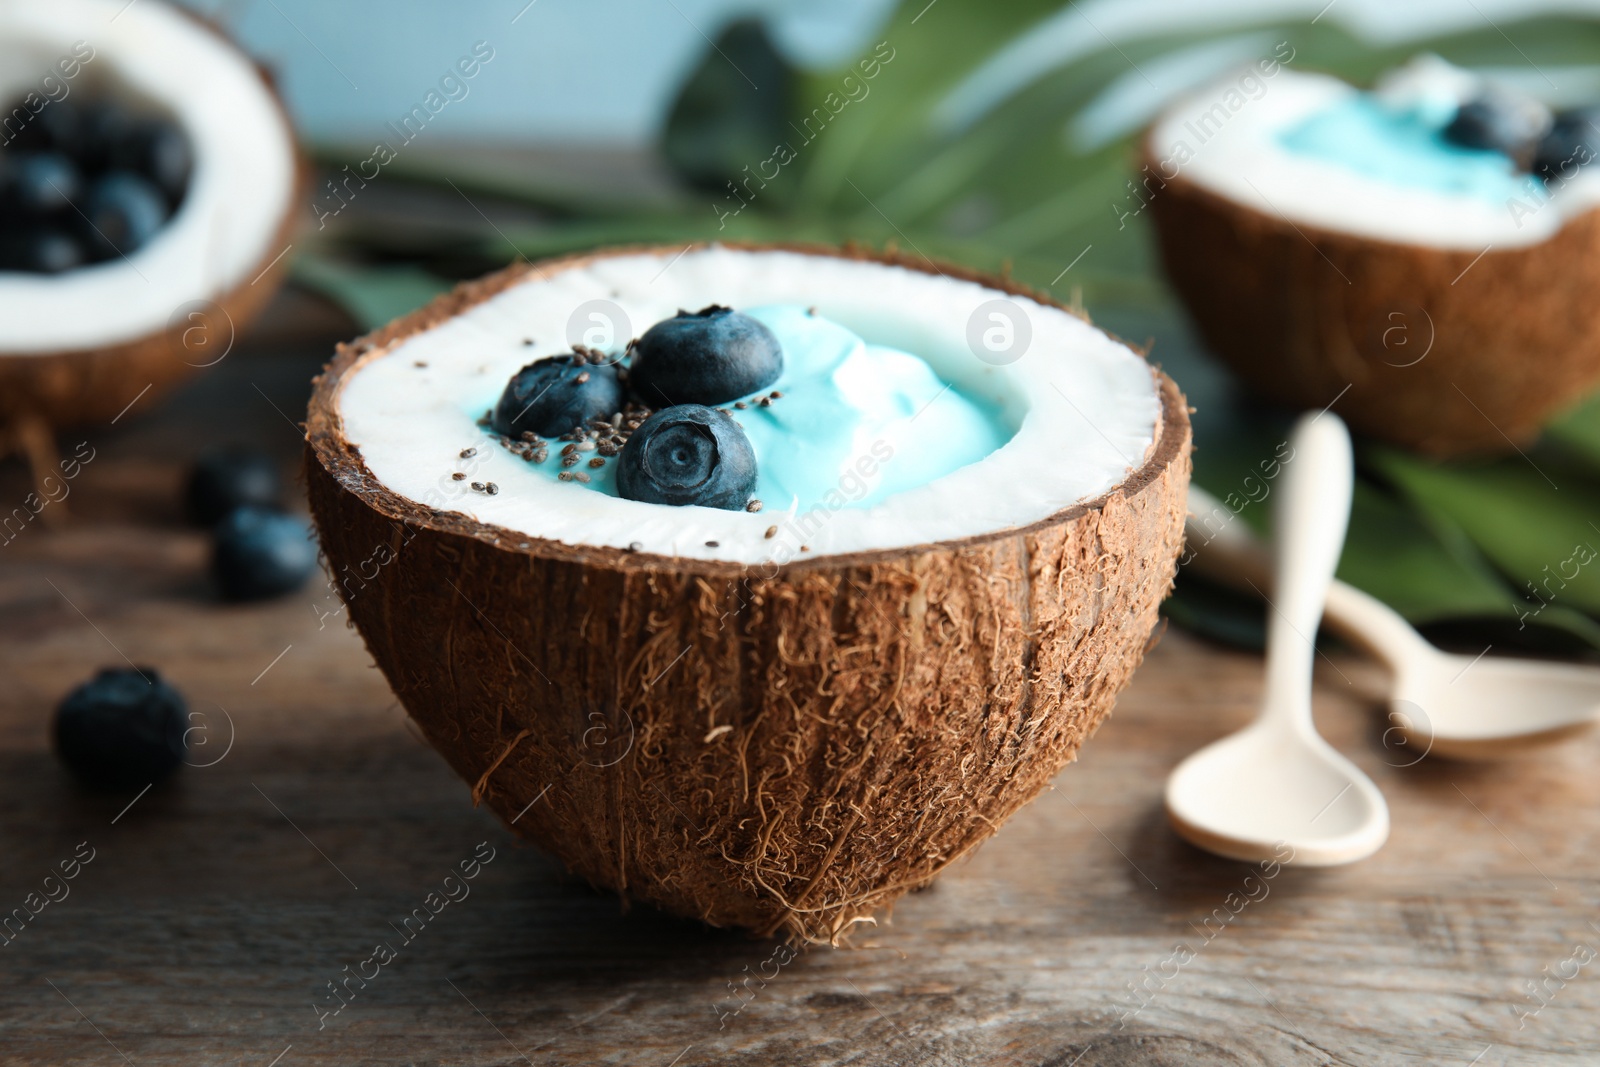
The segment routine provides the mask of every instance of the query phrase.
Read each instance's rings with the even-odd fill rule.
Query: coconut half
[[[972,849],[1045,786],[1100,723],[1144,654],[1180,550],[1191,441],[1185,404],[1175,385],[1136,354],[1056,304],[1010,283],[894,256],[800,248],[706,246],[615,250],[505,269],[341,349],[317,382],[308,415],[307,484],[332,576],[372,654],[426,737],[507,823],[595,883],[710,923],[830,941]],[[986,459],[868,507],[828,506],[790,516],[644,504],[535,476],[474,423],[511,375],[534,355],[564,351],[571,318],[601,300],[623,313],[634,335],[683,306],[802,303],[864,336],[923,356],[944,379],[1000,403],[1015,433]],[[1024,318],[1032,341],[1009,363],[983,362],[967,345],[969,322],[999,300]],[[500,490],[490,497],[449,476],[466,466]]]
[[[168,114],[186,131],[194,153],[193,172],[182,205],[156,237],[132,255],[56,275],[0,274],[0,423],[57,426],[113,420],[147,390],[158,390],[219,359],[232,338],[269,299],[286,267],[293,203],[303,175],[290,123],[274,91],[253,61],[212,28],[168,4],[119,0],[0,1],[0,101],[31,97],[41,109],[60,99],[113,95]],[[87,48],[93,53],[70,78],[58,64]]]
[[[1242,94],[1236,77],[1179,102],[1154,124],[1144,140],[1141,200],[1152,209],[1164,267],[1208,345],[1263,396],[1298,408],[1332,406],[1365,434],[1437,455],[1506,450],[1533,437],[1544,421],[1600,382],[1600,306],[1590,297],[1600,278],[1600,170],[1588,167],[1555,189],[1524,175],[1503,199],[1405,185],[1285,148],[1284,132],[1359,92],[1337,78],[1282,69],[1251,84],[1266,86],[1254,98]],[[1391,105],[1441,108],[1445,116],[1484,87],[1480,78],[1424,56],[1381,82],[1378,92]]]

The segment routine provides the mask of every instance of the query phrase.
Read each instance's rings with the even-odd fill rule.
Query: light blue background
[[[802,66],[825,66],[840,62],[870,41],[894,7],[894,0],[534,0],[369,0],[182,0],[229,26],[245,46],[274,69],[304,133],[316,142],[365,142],[420,99],[443,71],[480,39],[497,51],[467,100],[450,106],[443,139],[633,147],[653,142],[673,93],[729,19],[755,13],[767,18],[780,48]],[[1504,26],[1542,11],[1600,14],[1600,0],[1133,0],[1078,0],[978,69],[935,114],[935,121],[955,127],[980,119],[990,107],[1046,70],[1114,42],[1157,33],[1239,28],[1239,40],[1210,42],[1171,58],[1159,77],[1131,75],[1082,116],[1071,116],[1073,137],[1092,146],[1152,114],[1161,100],[1250,51],[1249,29],[1265,22],[1325,19],[1374,42],[1406,42],[1465,27]],[[1591,97],[1600,89],[1600,67],[1557,71],[1560,96]],[[1007,0],[933,0],[921,18],[936,22],[942,5],[1001,4]],[[1540,93],[1549,80],[1529,70],[1509,70]],[[982,57],[951,55],[952,67],[972,66]]]

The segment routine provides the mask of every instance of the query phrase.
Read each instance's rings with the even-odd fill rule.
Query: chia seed
[[[457,481],[465,480],[465,474],[461,472],[454,472],[451,476],[452,480]]]
[[[778,526],[774,525],[768,527],[764,535],[765,539],[771,539],[778,533]]]
[[[764,506],[762,501],[758,499],[751,499],[747,504],[745,509],[747,512],[754,513],[760,512]]]
[[[591,468],[603,468],[606,463],[605,459],[597,456],[591,459],[587,465]]]

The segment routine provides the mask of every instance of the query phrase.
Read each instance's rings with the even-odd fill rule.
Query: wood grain
[[[325,345],[243,350],[156,408],[89,438],[97,456],[74,482],[63,529],[32,523],[0,550],[0,912],[17,907],[85,840],[96,856],[0,953],[0,1062],[7,1064],[510,1064],[767,1065],[1011,1064],[1039,1067],[1145,1064],[1593,1064],[1600,1037],[1600,961],[1558,986],[1536,1017],[1524,983],[1562,972],[1576,945],[1600,946],[1600,792],[1594,736],[1498,767],[1450,765],[1383,747],[1376,669],[1345,655],[1320,662],[1316,715],[1332,741],[1375,777],[1393,806],[1394,837],[1374,859],[1350,869],[1283,871],[1252,892],[1248,867],[1199,854],[1168,832],[1158,803],[1164,776],[1185,753],[1247,720],[1260,688],[1259,659],[1169,632],[1082,758],[991,842],[846,950],[813,950],[788,961],[776,946],[634,910],[583,887],[471,807],[467,788],[414,735],[361,644],[315,586],[268,606],[221,606],[204,579],[205,536],[182,527],[176,498],[184,466],[207,440],[256,440],[293,463],[301,442],[281,412],[297,417]],[[233,722],[233,748],[214,766],[192,767],[136,801],[82,793],[48,753],[50,710],[73,683],[124,658],[160,667],[213,729],[193,760],[214,760]],[[407,942],[395,929],[482,841],[495,851],[461,901],[447,905]],[[316,1004],[383,941],[398,951],[321,1030]],[[15,460],[0,468],[0,506],[19,504],[30,485]]]

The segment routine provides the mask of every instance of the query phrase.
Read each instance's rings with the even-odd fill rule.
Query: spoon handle
[[[1338,416],[1326,411],[1300,417],[1290,437],[1294,457],[1286,464],[1275,510],[1275,595],[1269,616],[1267,677],[1262,716],[1298,733],[1313,734],[1310,697],[1315,637],[1346,534],[1353,489],[1353,457],[1348,431]]]
[[[1193,483],[1189,489],[1190,515],[1186,522],[1186,537],[1192,557],[1184,566],[1247,592],[1270,595],[1274,588],[1272,551],[1232,509]],[[1322,622],[1396,669],[1406,661],[1426,655],[1434,650],[1398,611],[1361,590],[1335,578],[1328,589]]]

